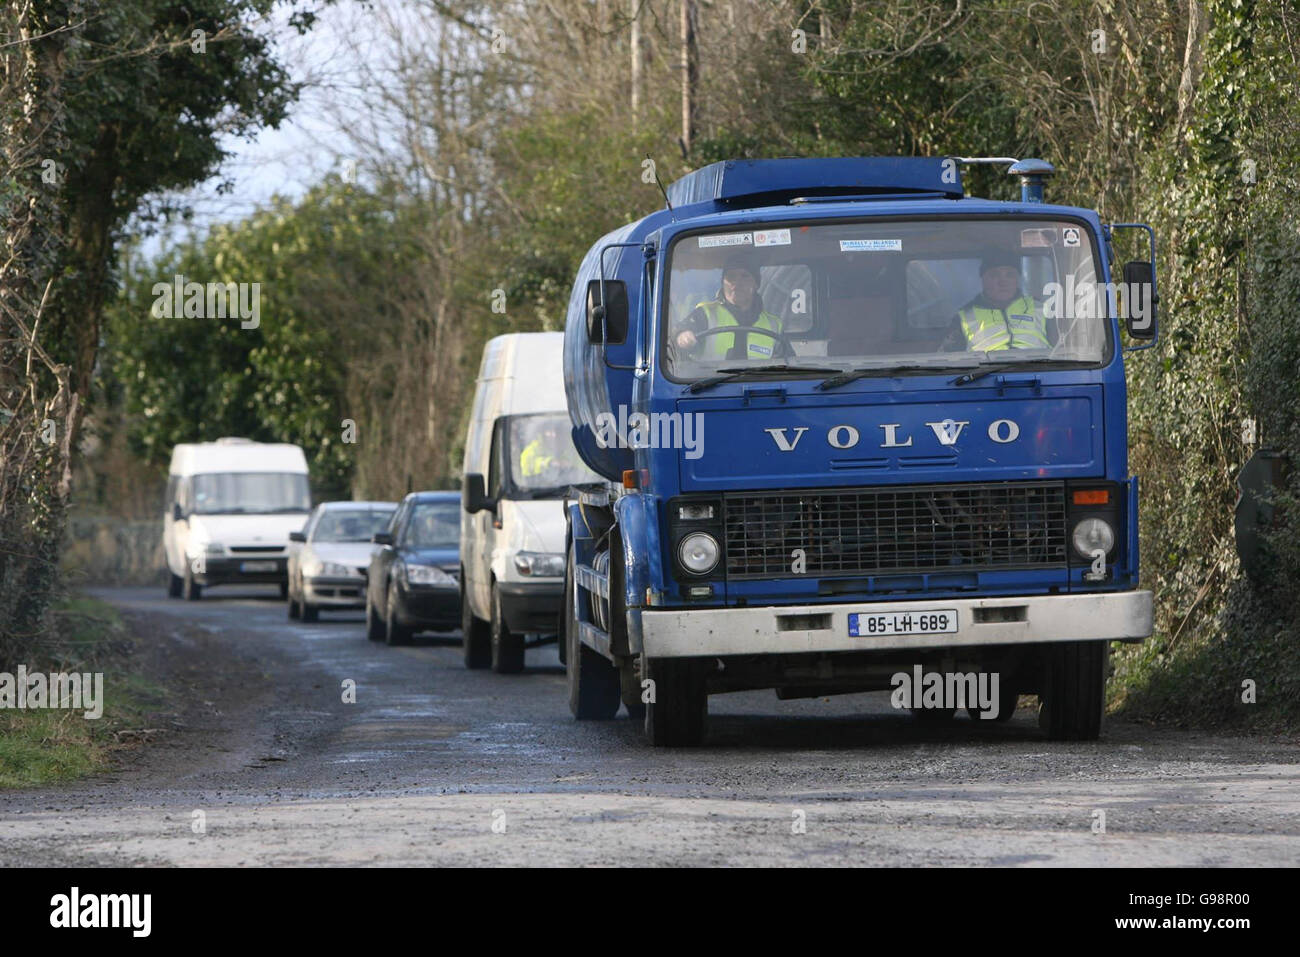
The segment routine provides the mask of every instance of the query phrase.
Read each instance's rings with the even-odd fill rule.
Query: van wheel
[[[649,659],[642,656],[642,675],[653,683],[648,688],[652,700],[645,705],[645,731],[652,745],[656,747],[697,747],[703,740],[707,714],[707,694],[701,662],[691,659]]]
[[[201,599],[202,591],[202,586],[194,581],[192,568],[187,567],[183,580],[182,593],[185,600],[196,601]]]
[[[571,548],[566,566],[564,593],[564,632],[566,644],[566,666],[570,712],[578,720],[609,720],[616,716],[621,701],[619,673],[612,663],[579,641],[579,626],[575,613],[576,585],[574,581],[575,553]]]
[[[366,636],[371,641],[377,641],[384,640],[386,636],[386,626],[384,621],[377,615],[368,595],[367,594],[366,609]]]
[[[313,623],[319,621],[319,606],[310,603],[303,599],[299,604],[302,622]]]
[[[181,596],[184,584],[184,580],[167,569],[168,579],[167,595],[171,598],[177,598]]]
[[[1038,725],[1052,741],[1095,740],[1099,736],[1104,706],[1104,695],[1108,663],[1109,643],[1105,641],[1084,641],[1052,644],[1046,651],[1047,665]]]
[[[466,668],[474,670],[486,668],[491,664],[491,638],[488,623],[473,615],[468,598],[462,591],[461,601],[462,609],[463,660]],[[462,567],[461,582],[465,582],[464,571]]]
[[[287,604],[288,608],[287,612],[289,620],[299,620],[301,615],[301,610],[297,600],[291,593]]]
[[[491,619],[490,624],[491,667],[494,672],[503,674],[520,672],[524,669],[525,651],[525,642],[523,633],[515,633],[510,630],[505,619],[500,593],[494,584],[492,591]]]
[[[400,625],[397,619],[397,612],[396,608],[398,601],[396,582],[390,582],[386,603],[385,630],[385,639],[387,644],[391,646],[403,645],[409,643],[414,631],[408,627]]]

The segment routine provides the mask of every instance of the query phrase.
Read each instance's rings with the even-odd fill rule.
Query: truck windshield
[[[310,508],[310,498],[307,475],[298,473],[208,473],[194,475],[193,480],[193,512],[200,514],[307,512]]]
[[[518,492],[534,497],[542,493],[561,493],[571,485],[601,481],[582,461],[571,439],[569,418],[564,412],[513,416],[510,422],[509,445],[512,484]]]
[[[953,218],[732,228],[728,232],[686,235],[672,245],[666,291],[667,315],[662,327],[665,372],[676,381],[694,381],[745,365],[833,366],[867,375],[901,369],[966,369],[988,363],[1100,363],[1109,357],[1112,300],[1098,283],[1094,237],[1085,225],[1073,221]],[[766,371],[761,375],[797,375],[791,372]]]

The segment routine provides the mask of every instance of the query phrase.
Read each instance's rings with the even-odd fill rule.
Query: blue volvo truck
[[[1099,735],[1110,641],[1138,642],[1152,633],[1152,595],[1138,588],[1138,482],[1129,474],[1124,353],[1151,346],[1156,336],[1155,240],[1144,224],[1103,224],[1094,210],[1045,203],[1046,161],[950,157],[789,159],[722,162],[695,171],[664,189],[665,207],[598,240],[575,280],[566,320],[563,372],[575,446],[603,482],[570,490],[562,640],[571,710],[578,719],[612,719],[623,704],[656,746],[688,746],[703,740],[709,694],[772,688],[781,699],[888,689],[902,672],[997,675],[1000,705],[981,716],[1010,717],[1019,695],[1039,695],[1039,723],[1052,740],[1091,739]],[[977,162],[1005,163],[1022,187],[1018,203],[966,197],[961,172]],[[1144,255],[1116,269],[1112,241],[1121,228],[1138,229]],[[956,706],[912,709],[920,719],[949,720]]]

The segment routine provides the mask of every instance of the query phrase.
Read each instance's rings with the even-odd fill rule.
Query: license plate
[[[244,573],[274,573],[277,569],[277,563],[273,561],[246,561],[241,563],[240,570]]]
[[[957,611],[952,609],[917,611],[887,611],[864,613],[852,613],[848,615],[849,635],[853,637],[876,637],[957,633]]]

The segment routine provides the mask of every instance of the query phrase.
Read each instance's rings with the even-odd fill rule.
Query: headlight
[[[1109,554],[1115,543],[1114,531],[1110,524],[1099,518],[1085,518],[1075,526],[1072,538],[1077,553],[1082,557],[1092,560],[1094,551],[1100,550]]]
[[[703,532],[695,532],[684,537],[679,544],[678,557],[682,566],[691,573],[699,575],[706,574],[717,565],[719,557],[719,548],[717,540],[711,535]]]
[[[323,577],[356,577],[360,574],[355,568],[332,562],[322,562],[313,570],[312,575]]]
[[[514,565],[520,575],[534,577],[559,577],[565,574],[565,557],[561,554],[540,553],[521,551],[514,556]]]
[[[399,575],[409,583],[424,585],[456,585],[456,580],[450,575],[441,569],[434,566],[420,565],[408,565],[404,564],[399,567]]]
[[[224,545],[214,542],[210,542],[205,545],[204,550],[206,555],[214,556],[219,556],[225,553]]]

